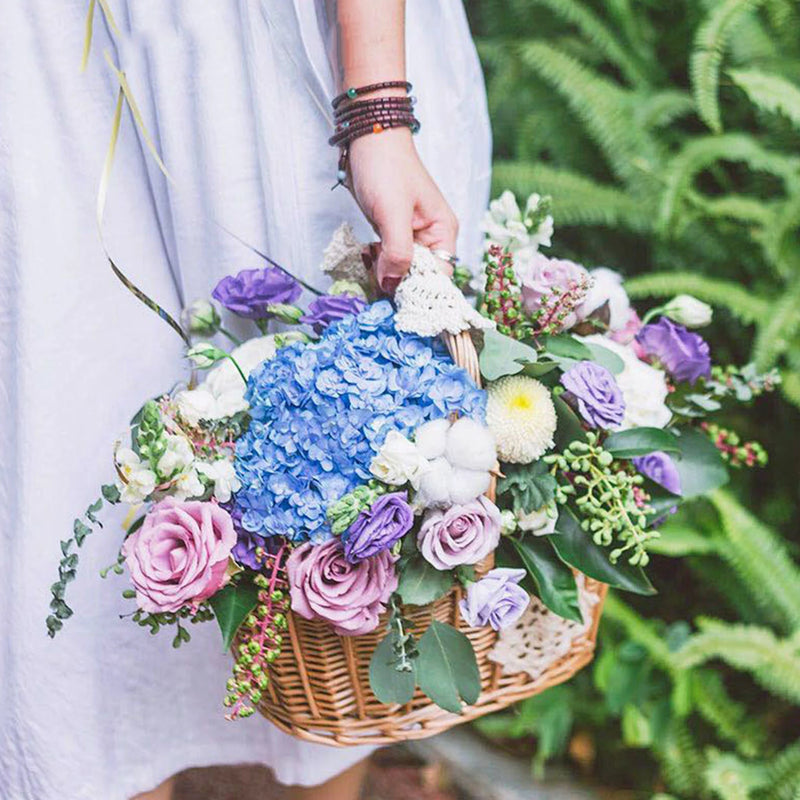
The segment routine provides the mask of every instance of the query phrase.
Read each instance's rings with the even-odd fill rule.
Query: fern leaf
[[[720,800],[752,800],[754,793],[766,785],[768,778],[766,767],[759,763],[746,763],[733,754],[719,751],[714,748],[708,748],[706,752],[707,764],[704,774],[704,780],[709,791]]]
[[[793,83],[778,75],[766,73],[756,69],[748,70],[730,70],[728,74],[733,80],[746,94],[752,103],[758,108],[769,112],[786,116],[800,130],[800,89]]]
[[[781,394],[787,401],[800,408],[800,371],[795,371],[782,373]]]
[[[693,740],[690,730],[683,720],[674,718],[663,741],[657,744],[657,754],[665,780],[669,788],[682,796],[695,798],[704,796],[704,775],[706,764],[704,757]]]
[[[790,632],[800,629],[800,569],[791,559],[784,544],[774,532],[758,520],[727,492],[718,490],[709,497],[720,515],[722,540],[718,550],[738,575],[758,606],[780,618],[784,632]]]
[[[800,738],[779,753],[772,761],[769,767],[769,789],[764,800],[796,800],[800,791]]]
[[[672,671],[674,667],[672,654],[663,638],[656,630],[652,623],[640,616],[614,593],[610,592],[607,597],[604,609],[604,620],[614,622],[624,629],[628,637],[645,647],[653,661],[665,671]]]
[[[546,165],[521,162],[496,161],[493,168],[493,183],[497,191],[507,187],[519,196],[526,196],[534,191],[553,196],[553,216],[559,225],[599,225],[624,228],[635,231],[647,232],[652,224],[653,210],[638,202],[628,194],[612,186],[605,186],[575,173],[550,167]]]
[[[695,103],[691,96],[683,91],[673,90],[666,90],[658,92],[646,92],[636,106],[636,116],[638,123],[647,129],[656,129],[665,127],[677,119],[695,112]]]
[[[674,656],[675,662],[679,668],[691,668],[717,658],[737,669],[749,672],[757,683],[770,692],[794,702],[800,703],[800,646],[795,641],[778,639],[771,630],[758,626],[725,623],[717,620],[702,618],[697,621],[701,631],[693,635]]]
[[[764,370],[773,366],[781,354],[787,350],[791,341],[800,330],[800,276],[788,287],[778,302],[774,304],[769,315],[765,319],[763,326],[759,329],[753,350],[753,358],[759,370]]]
[[[667,297],[681,293],[689,293],[715,306],[724,307],[745,324],[757,323],[769,315],[772,302],[757,297],[738,284],[704,276],[691,272],[669,272],[640,275],[627,280],[625,286],[628,293],[632,298],[653,297]]]
[[[744,16],[759,6],[765,0],[723,0],[714,5],[697,31],[690,66],[692,85],[696,103],[701,117],[711,130],[719,134],[722,130],[722,126],[718,100],[719,75],[721,62],[731,36]]]
[[[796,184],[791,186],[792,195],[786,200],[778,204],[774,212],[768,219],[760,234],[755,237],[759,240],[767,258],[781,276],[787,278],[800,273],[800,241],[797,236],[800,225],[800,189]]]

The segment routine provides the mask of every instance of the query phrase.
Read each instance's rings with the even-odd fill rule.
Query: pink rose
[[[337,538],[320,545],[306,543],[292,551],[287,563],[287,571],[293,610],[306,619],[319,618],[330,622],[337,633],[344,636],[369,633],[378,626],[380,614],[385,610],[386,604],[399,584],[394,564],[395,558],[386,550],[352,564],[345,557],[341,541]]]
[[[575,288],[584,281],[589,281],[589,273],[585,268],[569,260],[549,258],[537,252],[523,262],[515,264],[520,281],[523,304],[527,311],[532,313],[539,309],[543,296],[552,295],[554,289],[561,293]],[[567,329],[575,325],[579,319],[573,311],[563,321],[563,328]]]
[[[425,514],[417,538],[417,545],[424,558],[439,570],[448,570],[460,565],[477,563],[491,553],[499,543],[501,520],[499,509],[487,498],[482,496],[464,505],[456,505],[444,510],[428,510]]]
[[[146,612],[175,612],[187,605],[195,606],[215,593],[223,584],[229,556],[236,541],[236,535],[230,514],[215,503],[198,501],[180,502],[170,497],[153,506],[141,527],[127,538],[123,545],[122,550],[135,589],[138,606]]]

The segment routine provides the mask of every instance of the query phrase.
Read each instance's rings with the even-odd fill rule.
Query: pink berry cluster
[[[484,316],[494,320],[500,333],[519,339],[524,339],[529,329],[524,320],[519,283],[516,276],[511,253],[497,245],[492,245],[488,252],[488,259],[485,270],[486,276],[486,284],[481,311]]]
[[[715,424],[703,422],[701,426],[706,432],[725,460],[733,467],[744,467],[765,466],[768,460],[768,454],[760,443],[754,441],[742,442],[738,434],[731,430]]]
[[[576,308],[582,304],[591,286],[591,278],[587,275],[578,280],[571,280],[566,289],[555,286],[551,288],[550,294],[546,294],[541,297],[539,307],[532,316],[532,320],[535,330],[535,335],[552,335],[557,334],[574,324],[574,313]]]

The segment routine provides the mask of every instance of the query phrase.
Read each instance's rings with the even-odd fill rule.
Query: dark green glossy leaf
[[[583,531],[571,510],[561,507],[557,528],[558,535],[547,537],[548,542],[552,545],[561,559],[590,577],[614,587],[638,594],[647,595],[655,594],[655,590],[641,567],[630,565],[626,559],[621,559],[613,566],[608,559],[609,550],[595,544],[588,533]]]
[[[556,449],[560,451],[564,450],[569,444],[575,441],[586,441],[586,433],[579,419],[575,413],[563,399],[558,396],[554,396],[553,399],[557,417],[557,429],[554,437]]]
[[[534,364],[538,357],[537,351],[531,347],[517,340],[502,334],[494,330],[487,330],[484,334],[484,345],[481,351],[479,359],[481,373],[486,380],[493,381],[508,375],[513,375],[521,372],[526,364]]]
[[[505,476],[498,481],[497,488],[498,495],[510,495],[514,512],[518,514],[525,514],[539,509],[553,499],[556,486],[555,476],[551,475],[546,464],[542,460],[526,465],[504,465]]]
[[[403,567],[400,573],[399,585],[397,591],[405,604],[416,605],[424,605],[432,602],[447,593],[453,584],[453,575],[448,571],[444,572],[437,569],[419,555],[408,561]]]
[[[394,634],[390,633],[377,645],[370,662],[369,675],[371,689],[379,701],[386,704],[406,704],[413,698],[416,683],[415,676],[415,670],[409,671],[399,671],[396,667],[396,658],[393,648]]]
[[[704,433],[689,427],[675,429],[680,455],[676,462],[681,481],[682,496],[683,500],[705,494],[726,484],[729,479],[728,469],[718,450]]]
[[[208,601],[213,610],[221,631],[225,652],[229,649],[237,631],[247,615],[252,611],[257,602],[259,589],[253,584],[245,579],[238,582],[229,584],[211,597]]]
[[[658,428],[646,427],[640,427],[617,432],[608,436],[603,445],[605,449],[617,458],[626,459],[644,455],[657,451],[671,452],[676,453],[680,452],[680,445],[676,436],[670,431]]]
[[[434,620],[418,642],[417,678],[420,688],[429,698],[443,709],[460,714],[462,710],[461,703],[474,704],[480,695],[481,686],[479,670],[473,648],[466,636],[451,626]]]

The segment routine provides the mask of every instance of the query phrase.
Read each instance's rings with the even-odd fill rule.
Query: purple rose
[[[215,503],[198,501],[180,502],[169,496],[151,508],[141,526],[125,540],[122,550],[136,593],[137,604],[141,610],[154,613],[175,612],[186,606],[195,607],[219,590],[224,582],[229,556],[236,539],[233,522],[228,512]]]
[[[614,429],[622,423],[625,412],[625,404],[622,393],[612,374],[605,368],[591,361],[582,361],[569,369],[562,375],[560,381],[567,391],[568,395],[577,405],[581,415],[586,422],[593,427],[604,429]]]
[[[683,326],[675,323],[667,317],[661,317],[658,322],[646,325],[641,329],[636,338],[646,354],[658,360],[676,381],[694,383],[700,378],[709,376],[711,364],[709,346],[698,333],[689,331]]]
[[[551,259],[537,252],[531,258],[517,264],[517,271],[520,278],[523,304],[527,311],[533,313],[539,309],[543,297],[552,295],[554,289],[560,294],[577,289],[581,284],[590,280],[589,272],[580,265],[565,259]],[[578,320],[577,314],[571,310],[562,322],[562,328],[567,329],[574,326]]]
[[[309,304],[307,312],[300,318],[301,322],[311,325],[317,334],[321,333],[328,325],[345,317],[358,314],[366,307],[367,303],[363,298],[349,294],[340,294],[338,295],[324,295],[317,298]]]
[[[386,604],[398,585],[394,559],[386,550],[354,564],[346,560],[340,539],[333,539],[321,545],[306,543],[293,550],[286,564],[293,611],[307,619],[319,618],[328,621],[339,635],[359,635],[371,632],[378,626],[380,614],[385,610]]]
[[[407,501],[407,492],[396,492],[379,496],[368,511],[361,512],[356,520],[342,536],[345,556],[352,564],[388,549],[412,528],[414,521],[414,514]]]
[[[262,269],[241,270],[236,276],[227,276],[220,281],[212,292],[213,297],[232,312],[249,319],[259,319],[268,316],[268,306],[275,304],[290,304],[297,300],[302,291],[300,284],[292,277],[276,267],[269,266]]]
[[[681,495],[682,491],[680,475],[674,461],[664,451],[657,451],[633,459],[633,464],[639,472],[675,495]]]
[[[460,565],[477,563],[494,551],[499,542],[501,522],[499,509],[484,495],[464,505],[454,505],[444,510],[429,509],[424,516],[417,537],[417,545],[424,558],[439,570],[448,570]]]
[[[520,618],[530,603],[530,595],[518,584],[526,575],[525,569],[494,568],[480,580],[470,585],[459,606],[462,617],[471,627],[482,627],[488,624],[497,631],[512,625]]]

